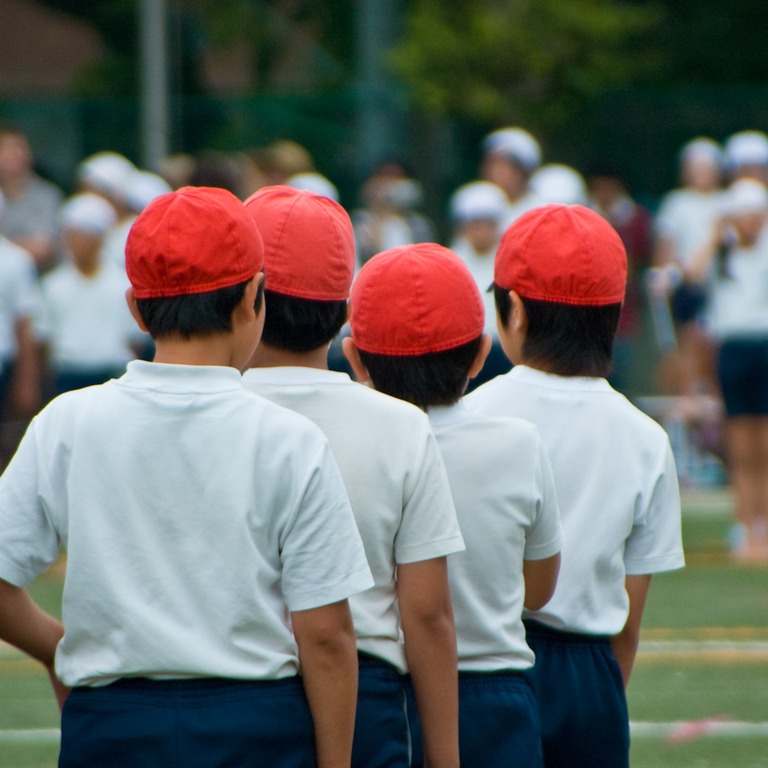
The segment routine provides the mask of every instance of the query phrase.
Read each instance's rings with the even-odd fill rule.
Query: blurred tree
[[[484,123],[518,122],[543,130],[561,125],[585,102],[598,95],[604,88],[649,76],[662,62],[660,58],[644,54],[642,46],[658,28],[664,12],[660,3],[632,3],[609,0],[455,0],[450,4],[439,0],[413,0],[406,16],[406,34],[392,54],[392,65],[410,87],[414,102],[429,113],[467,118]]]

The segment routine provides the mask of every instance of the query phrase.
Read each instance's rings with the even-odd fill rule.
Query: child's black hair
[[[312,351],[330,343],[339,332],[346,321],[347,315],[347,302],[343,300],[315,300],[293,297],[267,289],[265,293],[266,313],[262,342],[274,348],[299,353]]]
[[[151,336],[155,339],[178,335],[187,340],[193,337],[202,337],[232,330],[232,313],[243,297],[248,280],[234,285],[211,291],[177,296],[137,299],[138,310]],[[261,311],[264,293],[262,280],[259,285],[254,304],[256,312]]]
[[[612,349],[621,309],[621,302],[600,306],[584,306],[537,300],[521,297],[527,318],[527,328],[522,354],[527,361],[545,363],[548,371],[561,376],[582,376],[605,377],[610,373],[612,361]],[[509,291],[494,284],[494,297],[497,310],[504,328],[508,326],[512,304]]]
[[[376,390],[412,403],[422,408],[441,405],[453,405],[463,396],[467,384],[469,371],[477,356],[483,335],[469,342],[448,350],[411,356],[375,354],[359,350],[360,357],[370,376]]]

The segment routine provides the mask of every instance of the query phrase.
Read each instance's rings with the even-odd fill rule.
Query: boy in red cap
[[[245,391],[239,374],[258,342],[263,321],[263,245],[258,231],[240,200],[221,189],[185,188],[156,199],[135,222],[127,241],[128,304],[139,325],[154,336],[155,362],[132,361],[121,379],[61,395],[35,418],[0,483],[0,636],[45,664],[63,705],[60,766],[246,766],[348,766],[358,677],[353,630],[346,598],[373,583],[342,483],[325,438],[313,424]],[[62,626],[31,602],[23,587],[56,560],[61,542],[68,552]]]
[[[347,319],[347,300],[354,269],[354,237],[349,217],[340,205],[320,195],[279,185],[260,189],[245,202],[264,237],[267,310],[263,340],[244,376],[245,384],[258,393],[315,420],[327,436],[342,472],[374,577],[375,587],[350,599],[360,659],[360,682],[352,765],[364,768],[409,766],[409,735],[404,696],[404,672],[411,671],[424,724],[424,741],[431,764],[443,767],[458,766],[455,633],[446,570],[446,555],[464,549],[443,464],[424,413],[353,382],[347,374],[328,370],[328,347]]]
[[[480,370],[490,347],[491,337],[484,333],[484,312],[480,293],[469,270],[453,252],[434,243],[392,248],[373,257],[361,270],[352,289],[352,337],[344,340],[345,351],[357,376],[381,391],[425,408],[446,464],[459,519],[467,545],[466,552],[450,556],[448,567],[456,621],[458,651],[460,755],[462,768],[497,768],[514,764],[531,768],[542,765],[537,705],[523,672],[533,664],[533,655],[526,643],[521,613],[524,604],[533,609],[546,603],[554,588],[559,565],[560,528],[551,470],[542,442],[533,426],[519,419],[491,419],[469,413],[460,400],[469,380]]]
[[[610,369],[612,346],[625,291],[627,261],[623,244],[609,222],[583,206],[547,205],[526,213],[505,231],[496,256],[494,282],[500,340],[514,368],[474,391],[466,400],[474,411],[491,416],[520,416],[537,425],[551,458],[564,532],[561,574],[552,600],[542,609],[526,612],[527,638],[537,658],[530,676],[541,710],[544,757],[547,768],[581,765],[628,766],[629,728],[625,691],[638,645],[640,623],[652,573],[683,567],[677,476],[668,439],[662,428],[610,387],[605,377]]]

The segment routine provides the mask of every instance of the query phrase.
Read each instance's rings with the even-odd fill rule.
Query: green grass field
[[[730,522],[730,501],[725,493],[686,495],[684,507],[684,534],[688,565],[684,571],[654,577],[644,619],[641,647],[629,691],[630,712],[633,725],[632,768],[768,768],[768,568],[734,565],[727,559],[727,535]],[[37,666],[9,648],[0,649],[0,766],[11,768],[51,768],[56,765],[58,715],[46,676]],[[40,604],[57,613],[61,586],[61,571],[55,571],[37,581],[31,590]]]

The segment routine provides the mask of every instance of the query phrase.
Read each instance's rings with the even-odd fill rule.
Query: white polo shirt
[[[673,243],[675,263],[682,266],[688,265],[691,256],[707,242],[712,235],[712,228],[720,212],[721,192],[704,193],[688,188],[682,188],[670,191],[663,199],[655,219],[655,228],[657,235],[668,239]]]
[[[70,370],[88,370],[111,367],[121,369],[135,356],[130,344],[142,337],[126,303],[125,293],[130,284],[124,271],[112,264],[104,263],[96,274],[86,277],[70,263],[64,263],[43,277],[41,285],[43,303],[41,313],[36,325],[38,335],[49,343],[54,368]]]
[[[516,366],[507,374],[497,377],[468,395],[465,402],[477,412],[495,416],[518,416],[533,422],[538,428],[552,463],[564,536],[560,574],[555,594],[543,609],[524,614],[557,629],[588,634],[614,635],[622,630],[627,620],[629,604],[624,584],[626,575],[651,574],[683,567],[679,491],[674,462],[667,435],[659,425],[636,408],[602,378],[561,377],[523,366]]]
[[[397,606],[395,574],[397,565],[418,562],[444,556],[464,549],[445,469],[426,414],[416,407],[352,381],[347,374],[302,367],[276,367],[247,370],[243,377],[246,387],[311,419],[324,431],[341,470],[375,581],[375,588],[350,599],[359,650],[378,656],[405,672],[406,664]]]
[[[61,542],[69,552],[63,598],[64,635],[56,654],[56,671],[66,685],[102,685],[124,676],[163,678],[212,677],[268,680],[294,675],[299,667],[296,644],[290,628],[289,611],[301,611],[336,602],[371,586],[372,580],[341,478],[323,434],[312,423],[245,390],[239,372],[229,367],[164,365],[134,360],[122,378],[59,396],[33,420],[13,460],[0,480],[0,578],[23,587],[55,561]]]
[[[455,406],[429,408],[428,414],[447,469],[453,496],[467,549],[449,558],[449,573],[456,625],[459,667],[463,671],[488,671],[530,668],[535,657],[526,642],[522,618],[524,596],[523,561],[545,559],[561,550],[561,531],[551,466],[542,441],[533,425],[521,419],[492,418],[472,413],[460,402]]]
[[[18,319],[25,317],[32,319],[39,308],[39,296],[37,288],[35,267],[31,256],[26,250],[0,235],[0,363],[12,360],[16,356],[17,344],[15,327]]]

